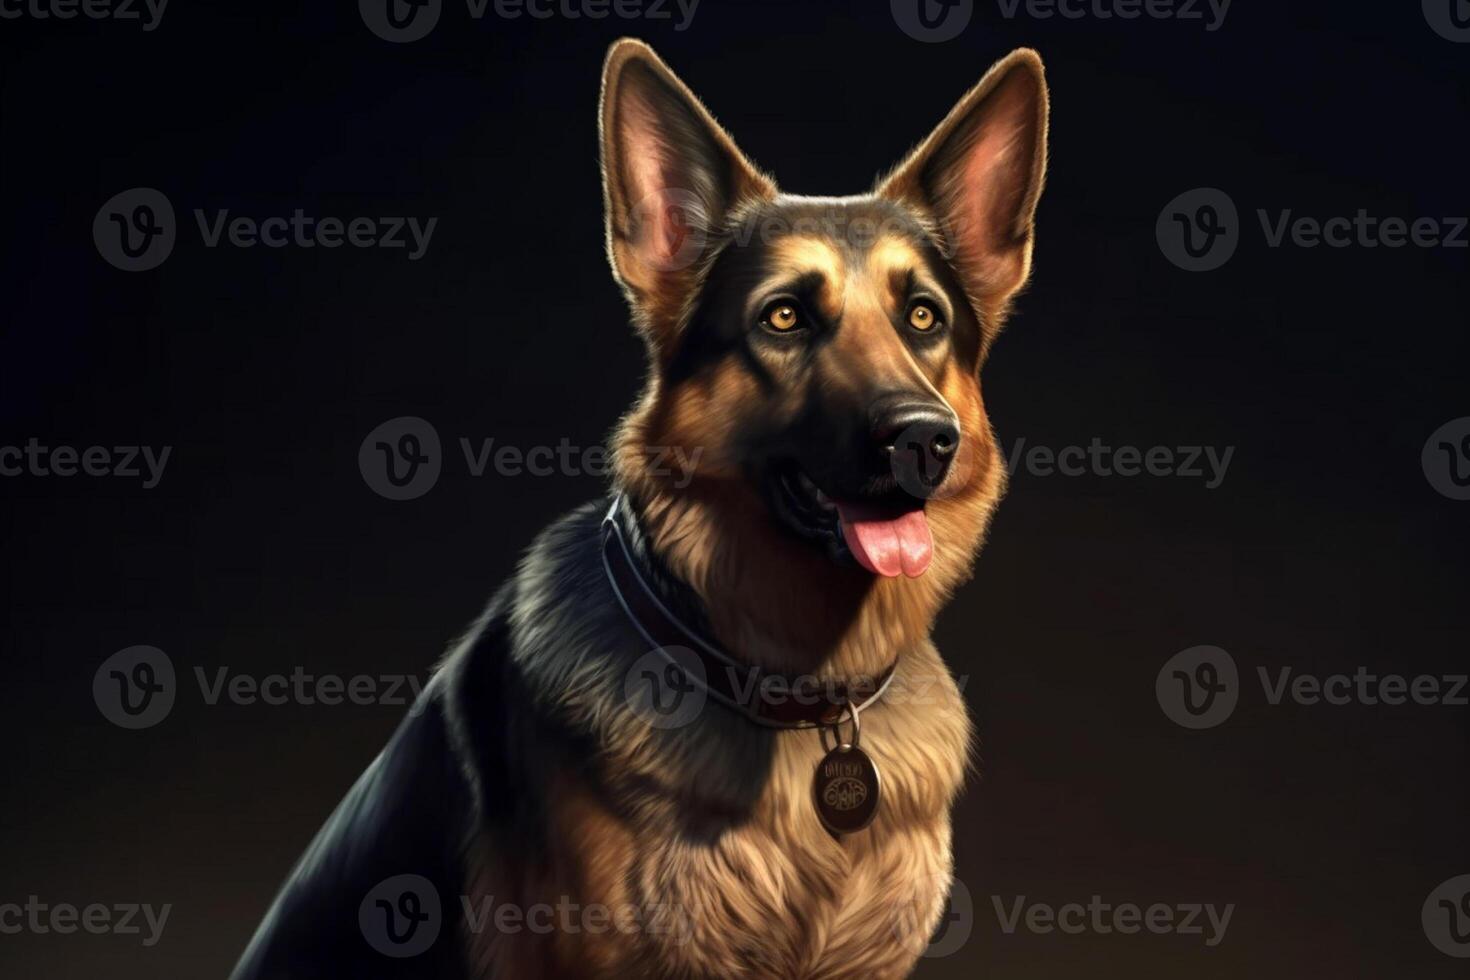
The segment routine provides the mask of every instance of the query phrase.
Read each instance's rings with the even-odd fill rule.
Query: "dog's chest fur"
[[[872,710],[865,728],[865,746],[884,773],[884,794],[878,817],[868,829],[835,841],[819,824],[812,799],[811,780],[823,750],[814,731],[779,734],[767,782],[748,820],[728,828],[712,841],[689,840],[663,832],[657,819],[626,838],[625,873],[636,885],[636,900],[667,906],[675,934],[650,950],[658,976],[818,978],[907,976],[935,923],[950,882],[950,794],[941,788],[953,775],[936,770],[928,755],[936,736],[962,746],[966,736],[962,707],[935,695],[936,726],[922,732],[907,730],[919,721],[901,705]]]
[[[817,821],[811,783],[824,750],[817,732],[765,730],[715,703],[705,707],[697,723],[672,732],[651,728],[621,701],[627,650],[607,658],[614,621],[584,613],[601,595],[596,577],[569,584],[579,573],[568,565],[556,572],[559,596],[581,596],[582,611],[552,608],[544,577],[553,570],[528,559],[512,624],[512,655],[555,702],[562,722],[583,730],[596,753],[586,764],[556,765],[541,777],[547,856],[524,860],[488,827],[466,885],[472,898],[529,905],[568,902],[582,911],[597,909],[597,925],[538,934],[489,930],[468,937],[470,960],[484,976],[833,978],[907,976],[936,922],[950,883],[950,808],[964,776],[970,732],[963,700],[936,650],[926,641],[902,653],[888,695],[864,711],[861,744],[882,773],[882,799],[875,821],[866,830],[834,840]],[[542,555],[555,562],[555,539]]]
[[[962,759],[968,724],[952,682],[926,704],[923,738],[907,744],[898,736],[921,719],[905,705],[873,709],[864,728],[864,744],[884,773],[883,801],[872,826],[836,841],[818,823],[811,798],[811,778],[822,752],[814,731],[780,733],[766,780],[748,818],[724,825],[712,836],[686,832],[691,814],[718,801],[685,798],[677,804],[651,796],[611,798],[572,778],[553,787],[549,827],[565,853],[527,882],[526,903],[568,901],[580,909],[605,909],[611,923],[626,913],[626,928],[556,930],[552,954],[530,948],[549,937],[518,934],[477,936],[479,962],[494,962],[509,975],[534,963],[537,975],[575,977],[780,978],[907,977],[936,923],[950,884],[950,801],[955,787],[947,759]],[[953,741],[954,755],[940,749],[941,741]]]

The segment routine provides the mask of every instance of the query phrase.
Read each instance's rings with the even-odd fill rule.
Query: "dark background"
[[[1420,450],[1433,429],[1469,412],[1466,249],[1267,248],[1254,209],[1309,215],[1464,216],[1469,48],[1431,32],[1418,5],[1235,2],[1219,31],[1181,20],[1007,20],[987,2],[957,40],[921,44],[898,29],[886,3],[703,3],[685,32],[665,20],[471,20],[454,0],[428,39],[395,46],[370,34],[350,2],[304,8],[176,2],[153,33],[113,21],[0,20],[1,444],[172,445],[159,487],[113,478],[0,478],[4,613],[0,699],[0,901],[172,903],[160,944],[123,936],[0,936],[0,973],[11,976],[223,977],[287,869],[396,724],[402,708],[205,705],[192,671],[424,674],[546,521],[602,489],[598,477],[469,477],[456,441],[595,446],[638,390],[643,358],[603,258],[594,112],[603,50],[622,33],[651,41],[758,162],[795,193],[857,193],[925,133],[995,58],[1024,43],[1044,55],[1053,96],[1051,175],[1040,208],[1034,282],[985,371],[985,394],[1003,445],[1236,446],[1226,481],[1016,475],[977,570],[936,627],[978,723],[981,765],[955,816],[958,873],[974,900],[973,934],[958,953],[922,963],[919,977],[1453,977],[1465,969],[1425,940],[1419,908],[1434,886],[1469,869],[1466,708],[1268,705],[1254,671],[1464,673],[1467,504],[1437,494],[1421,471]],[[243,215],[439,216],[424,259],[382,249],[203,248],[193,208]],[[1226,938],[1002,933],[991,900],[1084,904],[1096,893],[1111,902],[1236,904]],[[90,695],[93,672],[110,653],[137,643],[163,648],[181,673],[179,704],[160,726],[130,733],[104,721]],[[357,469],[357,446],[375,425],[404,414],[428,418],[445,442],[445,475],[426,497],[396,504],[371,492]],[[1247,680],[1239,709],[1222,727],[1189,732],[1166,719],[1153,692],[1163,661],[1197,643],[1229,649]],[[1153,228],[1166,201],[1199,185],[1227,190],[1246,225],[1239,251],[1221,270],[1190,274],[1163,258]],[[90,227],[104,200],[135,185],[161,189],[179,213],[179,243],[161,268],[126,274],[99,258]]]

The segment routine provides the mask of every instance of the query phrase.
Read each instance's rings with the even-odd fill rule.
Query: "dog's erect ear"
[[[1024,282],[1029,271],[1034,215],[1045,174],[1048,98],[1041,58],[1031,49],[1018,49],[995,64],[939,125],[878,187],[878,194],[925,209],[937,221],[968,292],[988,310],[999,310]]]
[[[604,67],[601,99],[600,130],[608,251],[615,275],[629,293],[646,327],[656,329],[676,321],[688,297],[712,233],[721,229],[728,214],[743,201],[774,196],[775,185],[752,166],[698,100],[645,43],[624,38],[611,46]]]

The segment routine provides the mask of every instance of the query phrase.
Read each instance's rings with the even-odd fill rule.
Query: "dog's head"
[[[982,401],[979,369],[1029,268],[1033,217],[1044,174],[1047,98],[1040,59],[1021,49],[996,64],[922,144],[869,194],[839,199],[787,196],[750,163],[689,90],[645,44],[624,39],[610,50],[602,82],[601,131],[609,256],[650,352],[650,381],[642,402],[624,426],[619,448],[619,476],[649,492],[722,501],[721,519],[736,525],[744,543],[778,551],[779,564],[795,562],[808,582],[819,561],[839,576],[936,578],[946,587],[965,574],[1003,484],[1003,469]],[[652,472],[661,448],[678,449],[695,470]]]

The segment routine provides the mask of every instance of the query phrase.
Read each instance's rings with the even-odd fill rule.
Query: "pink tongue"
[[[888,577],[896,577],[901,573],[910,577],[917,577],[925,572],[931,562],[933,551],[932,538],[925,514],[921,508],[891,519],[878,519],[861,508],[839,504],[838,508],[843,536],[849,548],[862,566],[871,572]]]

